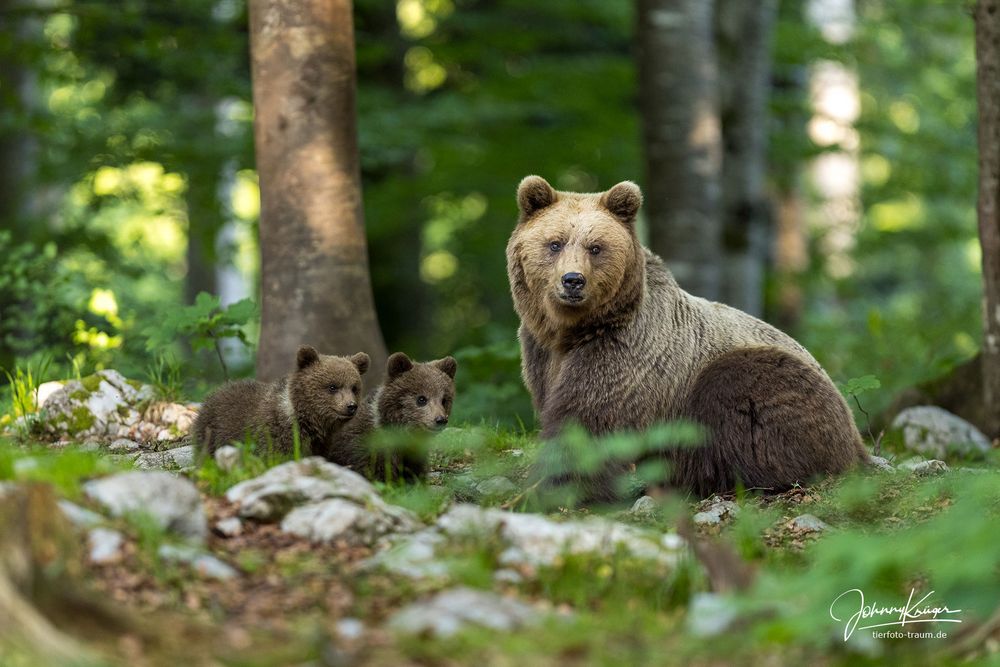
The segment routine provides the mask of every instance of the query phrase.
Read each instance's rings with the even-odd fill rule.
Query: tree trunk
[[[763,314],[765,279],[771,236],[771,209],[767,192],[768,102],[771,85],[772,39],[777,17],[777,0],[760,0],[754,3],[743,0],[718,0],[716,15],[716,38],[720,76],[720,113],[724,151],[722,161],[722,281],[721,298],[726,303],[758,317]]]
[[[373,364],[365,385],[372,386],[384,371],[385,351],[372,296],[362,206],[355,108],[355,57],[351,1],[347,0],[253,0],[249,3],[256,148],[262,203],[260,228],[262,324],[257,365],[258,378],[271,381],[293,368],[295,351],[300,344],[311,344],[327,354],[369,353]]]
[[[984,334],[982,354],[983,398],[988,420],[988,434],[992,437],[1000,437],[1000,0],[978,0],[975,11],[979,126],[978,135],[980,174],[978,208],[979,233],[982,249],[982,268],[984,284]]]
[[[638,0],[638,24],[640,103],[646,159],[646,207],[652,249],[664,259],[683,288],[695,294],[712,299],[719,299],[721,283],[721,258],[720,173],[722,153],[717,94],[717,71],[713,37],[713,2],[706,0]]]
[[[26,196],[36,168],[37,158],[36,140],[25,117],[30,114],[35,90],[35,72],[27,65],[24,45],[41,32],[38,22],[26,17],[8,18],[3,19],[10,22],[5,31],[9,41],[0,52],[0,110],[4,110],[9,117],[18,118],[16,125],[0,126],[0,229],[18,229],[16,236],[28,236],[33,226],[24,224],[26,215],[30,210]],[[9,14],[15,9],[27,9],[32,3],[0,0],[0,15]]]

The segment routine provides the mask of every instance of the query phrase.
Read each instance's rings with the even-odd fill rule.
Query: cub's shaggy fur
[[[373,479],[415,478],[422,475],[426,466],[426,452],[417,433],[410,436],[414,446],[393,452],[390,456],[367,447],[367,436],[377,428],[420,429],[429,433],[443,429],[448,423],[455,393],[454,380],[458,364],[451,356],[425,363],[413,363],[405,353],[397,352],[389,357],[386,368],[386,382],[368,395],[357,415],[345,428],[333,447],[327,453],[327,457],[335,463],[350,467]]]
[[[346,425],[353,421],[360,403],[361,375],[367,371],[370,361],[367,354],[359,353],[349,357],[321,355],[311,346],[303,346],[297,351],[297,369],[274,384],[245,380],[227,383],[214,392],[206,399],[193,428],[194,441],[200,452],[210,454],[223,445],[242,442],[248,437],[253,438],[259,454],[269,449],[286,454],[293,452],[293,423],[298,425],[303,453],[326,455]]]
[[[641,429],[661,421],[687,417],[708,426],[708,443],[692,450],[664,452],[674,461],[672,483],[700,494],[732,489],[736,484],[779,490],[824,474],[841,472],[868,458],[848,407],[824,371],[804,348],[781,331],[741,311],[688,294],[680,288],[660,258],[641,246],[633,224],[642,200],[638,186],[627,181],[599,194],[558,192],[538,176],[528,176],[518,187],[520,218],[507,247],[508,272],[515,308],[519,315],[524,378],[540,416],[543,438],[555,436],[566,422],[578,422],[594,434]],[[614,472],[626,464],[621,462],[594,476],[579,480],[589,499],[615,498]]]

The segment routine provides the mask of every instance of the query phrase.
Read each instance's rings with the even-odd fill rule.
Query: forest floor
[[[599,553],[567,553],[547,563],[504,565],[500,537],[453,541],[433,558],[445,569],[434,576],[411,576],[376,565],[384,542],[343,536],[324,543],[287,533],[276,523],[243,521],[238,536],[210,530],[202,549],[235,569],[236,576],[214,580],[191,566],[161,558],[159,548],[175,538],[136,515],[105,519],[103,524],[125,536],[117,555],[100,564],[89,558],[87,535],[75,528],[71,583],[89,597],[115,609],[121,625],[98,632],[71,615],[52,622],[91,653],[80,664],[177,665],[272,665],[645,664],[746,665],[1000,663],[1000,542],[994,538],[1000,500],[995,449],[984,462],[953,462],[952,469],[912,473],[903,469],[860,472],[777,495],[743,493],[700,501],[667,494],[630,510],[629,505],[573,510],[555,508],[544,515],[553,524],[586,523],[599,517],[656,539],[668,534],[691,546],[681,558],[666,561],[617,548]],[[457,503],[522,511],[528,468],[539,452],[533,435],[472,427],[453,431],[447,455],[435,456],[428,479],[414,484],[375,484],[385,502],[406,508],[429,527]],[[93,449],[0,441],[0,481],[48,483],[60,497],[96,513],[102,508],[83,492],[84,482],[134,467]],[[847,589],[860,589],[887,606],[906,603],[909,592],[936,592],[930,601],[963,611],[960,624],[928,624],[948,637],[883,639],[859,629],[845,642],[845,619],[831,619],[831,604]],[[480,620],[466,611],[461,628],[452,634],[430,626],[407,631],[394,621],[407,607],[456,588],[487,592]],[[209,528],[238,515],[240,507],[224,495],[234,484],[258,476],[266,466],[259,461],[225,472],[212,460],[181,473],[197,485]],[[43,665],[32,647],[0,644],[0,665]],[[489,619],[490,607],[515,600],[528,614],[509,622]],[[417,609],[416,615],[447,614],[432,606]]]

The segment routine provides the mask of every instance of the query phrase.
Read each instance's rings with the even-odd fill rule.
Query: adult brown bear
[[[602,193],[587,194],[556,191],[538,175],[523,179],[516,194],[521,216],[507,246],[507,266],[514,304],[522,322],[519,330],[524,378],[541,421],[543,439],[555,436],[567,422],[577,422],[595,434],[642,429],[667,420],[686,417],[707,426],[707,441],[700,447],[664,451],[672,463],[671,483],[701,495],[733,489],[739,482],[748,487],[780,490],[822,475],[842,472],[868,458],[848,406],[820,365],[802,346],[781,331],[741,311],[688,294],[680,288],[660,258],[639,244],[634,223],[643,198],[635,183],[623,182]],[[585,496],[591,500],[617,498],[616,473],[627,463],[619,461],[596,474],[576,478]]]

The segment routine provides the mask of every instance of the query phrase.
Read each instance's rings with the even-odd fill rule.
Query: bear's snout
[[[448,423],[449,419],[445,416],[438,416],[435,420],[435,424],[436,428],[440,429],[445,427]]]
[[[355,415],[359,406],[353,402],[346,405],[346,412],[351,416]]]
[[[571,272],[563,275],[561,279],[562,285],[567,291],[572,293],[579,292],[586,284],[586,279],[582,273],[576,272]]]

